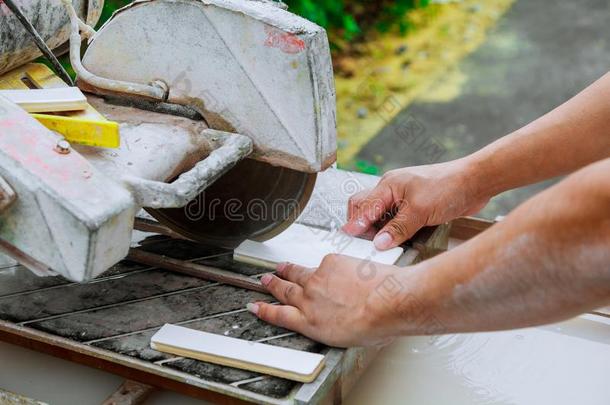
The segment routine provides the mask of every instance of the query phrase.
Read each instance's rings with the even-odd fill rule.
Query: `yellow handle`
[[[115,122],[106,120],[92,120],[88,119],[64,116],[44,114],[30,114],[35,118],[43,125],[47,128],[63,135],[67,141],[85,145],[109,148],[118,148],[120,145],[119,124]]]

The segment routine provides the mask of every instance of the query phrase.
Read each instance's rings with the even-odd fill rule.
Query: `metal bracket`
[[[125,380],[119,389],[104,401],[101,405],[136,405],[143,404],[151,393],[155,391],[154,387],[138,382],[130,380]]]
[[[142,96],[157,100],[165,101],[167,99],[169,92],[168,86],[160,80],[148,85],[109,79],[97,76],[88,71],[82,64],[80,55],[82,39],[80,33],[81,29],[87,37],[91,37],[96,33],[93,29],[80,20],[72,4],[72,0],[62,0],[68,13],[70,21],[70,61],[74,71],[78,74],[78,79],[98,88],[115,92]]]
[[[183,207],[196,198],[199,194],[240,161],[249,155],[252,151],[253,145],[251,139],[243,135],[208,129],[203,131],[201,135],[207,135],[215,145],[219,146],[205,159],[199,162],[190,170],[182,174],[173,183],[167,183],[139,178],[134,176],[128,176],[123,179],[131,190],[136,202],[140,206],[150,208],[178,208]]]

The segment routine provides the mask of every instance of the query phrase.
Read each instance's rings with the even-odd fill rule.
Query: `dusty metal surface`
[[[83,66],[94,75],[112,80],[146,85],[160,80],[170,88],[167,102],[190,106],[202,114],[211,128],[246,135],[254,141],[253,158],[276,165],[311,173],[323,170],[335,161],[336,143],[334,82],[328,40],[323,28],[267,2],[239,0],[145,0],[137,1],[121,10],[95,34],[83,58]],[[121,91],[104,89],[79,78],[79,86],[87,91],[105,95],[121,95]],[[109,60],[121,62],[109,64]]]
[[[16,199],[16,195],[14,191],[6,181],[0,176],[0,213],[10,206]]]
[[[0,215],[0,249],[34,270],[46,273],[52,270],[74,280],[81,281],[95,277],[125,256],[130,242],[133,217],[137,211],[130,193],[113,179],[104,175],[82,156],[74,152],[66,154],[58,153],[56,146],[59,136],[47,129],[21,109],[0,96],[0,175],[14,191],[16,198]]]
[[[130,241],[134,214],[143,206],[159,208],[183,206],[193,200],[196,205],[204,200],[203,190],[220,178],[219,183],[206,194],[210,201],[218,201],[220,214],[226,213],[226,203],[236,200],[248,202],[254,198],[266,207],[278,200],[291,202],[279,216],[256,220],[248,215],[232,211],[244,218],[240,221],[233,215],[227,225],[218,214],[216,222],[188,210],[156,211],[169,225],[195,239],[227,246],[227,238],[236,245],[249,236],[271,235],[293,221],[307,201],[316,175],[271,166],[265,163],[253,161],[234,166],[251,152],[252,142],[248,137],[208,129],[205,122],[130,108],[109,105],[91,96],[90,101],[110,116],[129,117],[121,126],[121,146],[117,150],[76,145],[71,153],[61,154],[56,145],[59,138],[16,106],[0,97],[0,127],[6,131],[0,142],[4,146],[0,152],[0,175],[11,189],[0,194],[3,209],[0,221],[0,249],[31,269],[43,273],[53,271],[75,281],[87,281],[125,257]],[[221,176],[230,168],[232,175]]]
[[[70,0],[62,0],[69,8],[74,36],[71,40],[73,63],[82,83],[109,90],[79,69],[80,46],[79,27],[93,36],[85,57],[85,64],[102,77],[134,83],[162,83],[164,101],[191,107],[202,114],[206,122],[164,115],[158,122],[158,114],[140,111],[121,123],[121,146],[117,151],[86,147],[73,148],[4,100],[0,99],[0,125],[7,133],[0,157],[0,173],[18,196],[14,205],[7,196],[0,222],[0,250],[34,271],[42,273],[56,272],[76,282],[88,281],[125,256],[130,239],[134,213],[142,207],[151,208],[158,219],[190,239],[231,248],[247,238],[267,239],[284,229],[299,215],[310,196],[316,173],[335,161],[334,89],[327,36],[322,28],[269,3],[238,0],[174,0],[138,1],[120,11],[97,35],[76,18],[77,11],[91,22],[101,4],[98,0],[76,2],[76,12]],[[29,3],[23,11],[33,22],[63,26],[64,11],[41,0]],[[4,42],[0,54],[4,58],[13,49],[24,55],[18,36],[0,31]],[[190,209],[206,198],[220,209],[213,219]],[[134,112],[130,107],[111,107],[100,102],[101,111]],[[1,20],[17,30],[0,1]],[[139,93],[134,89],[127,91],[109,88],[114,93]],[[16,82],[35,82],[27,75]],[[259,160],[241,162],[246,156]],[[187,210],[178,209],[195,200]],[[204,196],[202,191],[216,182]],[[273,209],[261,214],[260,209]],[[277,202],[283,203],[276,212]]]
[[[159,208],[180,208],[185,206],[240,161],[250,154],[252,150],[252,141],[247,137],[242,135],[228,133],[209,129],[202,132],[200,136],[209,138],[211,143],[217,147],[205,159],[200,161],[190,170],[182,174],[172,183],[159,182],[135,177],[126,177],[124,180],[132,192],[137,204],[144,207]]]
[[[71,32],[69,43],[71,65],[81,83],[86,83],[91,86],[113,93],[123,93],[136,96],[139,96],[158,101],[164,101],[168,98],[169,89],[166,83],[159,79],[154,79],[148,84],[129,82],[101,77],[91,73],[82,65],[81,58],[81,43],[86,37],[90,41],[96,34],[95,30],[80,19],[77,12],[74,8],[71,0],[61,0],[65,7],[70,19]]]

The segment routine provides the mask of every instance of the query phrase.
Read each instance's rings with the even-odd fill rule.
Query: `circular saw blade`
[[[265,240],[277,235],[295,221],[307,204],[315,184],[316,174],[302,172],[249,159],[245,159],[230,170],[185,207],[176,209],[145,209],[162,224],[192,240],[215,246],[234,248],[246,239]]]

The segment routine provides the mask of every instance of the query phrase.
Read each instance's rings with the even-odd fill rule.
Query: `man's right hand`
[[[350,198],[348,209],[348,221],[342,229],[347,233],[354,236],[375,234],[374,241],[376,247],[382,251],[399,245],[411,237],[422,227],[442,224],[460,216],[474,214],[484,207],[492,196],[485,194],[485,190],[481,190],[477,183],[476,170],[467,158],[438,164],[412,167],[388,171],[374,189],[360,192]]]

